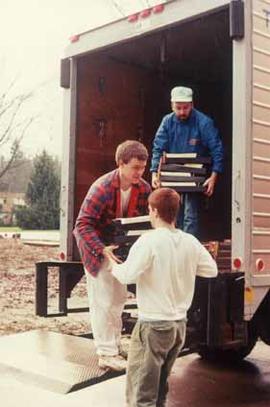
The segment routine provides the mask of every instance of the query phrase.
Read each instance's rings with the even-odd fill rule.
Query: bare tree
[[[27,130],[33,121],[34,117],[29,117],[23,118],[21,114],[22,108],[33,95],[33,92],[28,92],[13,96],[12,95],[12,89],[15,84],[14,80],[7,89],[0,94],[0,150],[2,154],[3,150],[5,151],[5,161],[1,160],[2,165],[0,165],[0,180],[6,172],[18,165],[18,159],[20,155],[20,147]]]

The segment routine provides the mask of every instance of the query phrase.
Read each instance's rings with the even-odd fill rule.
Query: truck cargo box
[[[220,132],[225,149],[225,170],[220,178],[213,198],[204,200],[201,209],[201,241],[219,241],[226,245],[230,242],[229,258],[219,264],[226,264],[228,273],[237,273],[222,285],[240,296],[239,310],[243,308],[244,321],[251,320],[269,293],[270,281],[270,108],[270,0],[176,0],[162,3],[161,7],[149,9],[147,13],[138,13],[134,16],[120,20],[73,37],[62,61],[61,83],[64,89],[64,149],[62,179],[61,228],[61,251],[67,261],[80,260],[72,234],[74,223],[83,199],[91,183],[101,175],[115,168],[114,156],[116,145],[127,139],[135,139],[143,142],[151,152],[153,139],[162,116],[170,111],[170,91],[173,86],[180,85],[193,87],[195,107],[212,117]],[[243,288],[236,288],[238,273],[243,273],[244,283]],[[236,301],[228,294],[229,301],[233,303],[234,313],[238,317]],[[150,179],[149,168],[145,178]],[[221,275],[225,269],[220,266]]]

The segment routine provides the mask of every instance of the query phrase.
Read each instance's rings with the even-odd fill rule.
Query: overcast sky
[[[61,57],[71,35],[81,32],[119,18],[122,12],[128,14],[138,9],[162,2],[157,0],[119,0],[114,2],[120,4],[121,11],[116,8],[111,0],[0,0],[0,86],[1,94],[15,78],[13,91],[20,92],[27,90],[34,90],[35,94],[31,101],[24,107],[22,113],[23,117],[36,117],[23,143],[23,150],[28,155],[34,155],[39,152],[45,147],[49,153],[61,156],[62,122],[62,91],[59,85],[59,69]]]

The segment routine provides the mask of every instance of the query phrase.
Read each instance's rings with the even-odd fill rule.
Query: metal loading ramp
[[[122,374],[115,372],[106,372],[98,367],[98,359],[95,353],[94,345],[92,340],[58,333],[37,330],[6,336],[0,338],[0,370],[5,372],[12,373],[18,380],[39,386],[48,390],[64,394],[113,378]]]

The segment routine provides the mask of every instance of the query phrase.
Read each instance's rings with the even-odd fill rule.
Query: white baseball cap
[[[182,87],[178,86],[180,87],[174,87],[171,92],[171,102],[192,102],[193,98],[193,92],[191,88],[186,87]]]

